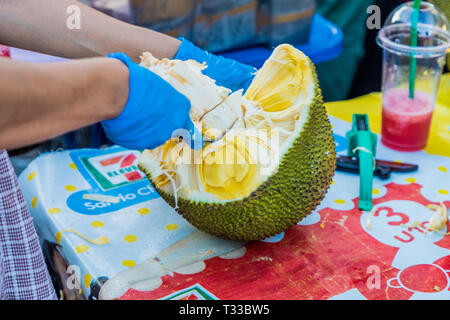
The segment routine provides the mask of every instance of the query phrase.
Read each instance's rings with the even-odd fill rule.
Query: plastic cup
[[[383,67],[382,90],[383,96],[382,119],[382,143],[390,148],[401,151],[417,151],[426,147],[434,108],[436,101],[440,80],[445,62],[445,55],[450,42],[448,23],[444,15],[430,3],[423,3],[419,15],[417,47],[410,46],[411,40],[410,34],[411,28],[412,1],[395,9],[378,35],[377,42],[383,49]],[[410,94],[410,85],[411,59],[415,59],[416,69],[413,98]]]

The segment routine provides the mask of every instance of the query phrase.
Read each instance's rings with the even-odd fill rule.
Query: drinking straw
[[[417,28],[419,16],[420,9],[422,0],[415,0],[413,4],[413,11],[411,15],[411,19],[410,42],[410,47],[417,47],[418,43],[418,33]],[[414,51],[412,54],[411,52],[410,62],[409,85],[409,98],[414,99],[415,82],[417,62]]]

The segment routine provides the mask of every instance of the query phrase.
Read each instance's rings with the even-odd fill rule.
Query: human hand
[[[121,61],[129,68],[129,94],[127,103],[119,116],[115,118],[102,121],[101,123],[105,131],[106,136],[112,141],[117,144],[130,149],[143,149],[147,148],[152,149],[161,145],[171,138],[173,133],[178,129],[185,129],[192,136],[194,132],[195,128],[190,118],[189,113],[191,107],[190,101],[159,76],[147,69],[133,62],[128,56],[123,53],[114,53],[107,56]]]
[[[206,62],[208,67],[203,71],[204,74],[216,80],[216,83],[221,86],[228,88],[234,91],[241,89],[247,90],[253,78],[256,71],[254,67],[240,63],[234,60],[215,55],[199,48],[189,41],[183,38],[179,38],[182,42],[174,59],[185,60],[192,59],[200,63]]]

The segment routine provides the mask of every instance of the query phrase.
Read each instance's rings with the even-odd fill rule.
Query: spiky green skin
[[[178,198],[178,213],[193,225],[204,232],[224,238],[235,240],[248,241],[264,239],[278,234],[295,225],[314,210],[324,198],[333,178],[336,165],[335,143],[332,135],[332,131],[323,102],[321,92],[316,82],[316,95],[310,109],[308,117],[301,133],[288,151],[283,156],[276,173],[270,177],[255,191],[246,198],[241,200],[223,203],[204,203]],[[174,197],[158,188],[151,182],[159,193],[173,208],[175,206]],[[151,179],[150,172],[140,164],[140,169]]]

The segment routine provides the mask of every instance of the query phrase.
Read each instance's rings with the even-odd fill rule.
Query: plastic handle
[[[370,211],[372,208],[372,190],[373,182],[374,160],[374,155],[371,150],[363,147],[358,147],[358,153],[360,170],[360,186],[359,205],[359,209],[365,211]],[[372,139],[370,131],[359,131],[357,135],[357,140],[358,146],[372,146]]]

